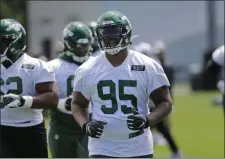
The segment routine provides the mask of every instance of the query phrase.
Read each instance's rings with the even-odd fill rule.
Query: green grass
[[[221,94],[218,92],[206,92],[188,93],[186,86],[180,85],[175,90],[174,104],[175,103],[174,109],[171,115],[171,122],[173,135],[178,144],[183,155],[183,157],[204,158],[224,158],[224,123],[223,112],[221,107],[212,107],[211,102],[212,97]],[[161,157],[166,157],[170,156],[170,151],[168,146],[157,146],[156,144],[154,154],[156,158]]]
[[[175,138],[179,146],[184,157],[207,158],[224,158],[224,123],[223,112],[221,107],[213,107],[210,102],[213,96],[220,94],[217,92],[199,92],[197,93],[187,94],[184,96],[180,96],[179,93],[175,95],[174,101],[175,105],[174,110],[171,115],[171,119],[172,131]],[[171,154],[167,146],[161,147],[155,146],[155,157],[166,157]]]

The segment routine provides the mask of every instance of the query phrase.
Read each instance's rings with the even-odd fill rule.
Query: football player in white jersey
[[[139,157],[146,158],[153,157],[153,146],[152,135],[149,126],[153,126],[160,121],[170,113],[172,109],[172,101],[169,90],[169,82],[161,66],[148,57],[137,52],[133,51],[128,48],[131,43],[131,36],[132,28],[130,23],[126,16],[117,11],[107,11],[100,16],[97,22],[97,26],[96,31],[98,40],[100,47],[105,53],[95,58],[90,59],[79,67],[75,74],[73,93],[72,106],[71,106],[74,118],[78,122],[82,129],[89,136],[88,150],[89,148],[89,157],[93,158],[118,157]],[[150,114],[147,103],[150,97],[157,107]],[[92,106],[92,120],[88,121],[88,108],[90,102]]]
[[[224,67],[224,45],[221,46],[214,51],[212,57],[212,58],[214,61],[215,62],[219,65],[223,67]]]
[[[59,94],[60,98],[59,105],[66,106],[68,110],[51,110],[50,115],[50,129],[48,134],[48,138],[51,154],[53,158],[88,158],[88,138],[86,134],[82,131],[79,125],[75,121],[72,115],[71,108],[71,96],[73,89],[73,85],[74,73],[77,68],[83,63],[88,60],[91,53],[91,46],[93,38],[92,33],[89,27],[85,24],[81,22],[71,22],[64,28],[63,32],[63,36],[64,52],[60,53],[58,58],[51,61],[48,63],[51,65],[56,76],[56,80],[59,90]]]
[[[48,156],[46,136],[46,131],[43,120],[42,109],[56,108],[59,99],[58,94],[58,90],[55,81],[55,77],[51,68],[46,62],[33,58],[25,53],[26,45],[26,32],[22,25],[16,21],[11,19],[2,19],[0,22],[0,42],[1,64],[0,93],[1,101],[0,105],[1,109],[1,122],[0,127],[1,131],[0,136],[0,156],[4,158],[47,158]]]
[[[222,76],[223,76],[222,78],[225,78],[224,77],[224,45],[222,45],[213,52],[212,57],[213,61],[219,65],[223,68],[222,72]],[[219,80],[217,84],[217,88],[224,94],[224,79],[222,79],[220,80]]]
[[[88,23],[89,28],[91,29],[93,38],[92,45],[92,52],[91,56],[94,57],[98,56],[98,55],[103,53],[103,52],[100,48],[98,44],[96,32],[96,28],[97,24],[95,21],[91,21],[93,22]]]
[[[225,112],[225,101],[224,97],[225,99],[224,94],[224,68],[225,70],[224,61],[224,45],[223,45],[219,47],[212,53],[212,59],[209,64],[208,67],[208,69],[212,69],[213,67],[220,66],[222,69],[222,78],[218,81],[217,86],[217,87],[223,94],[223,102],[224,114]]]

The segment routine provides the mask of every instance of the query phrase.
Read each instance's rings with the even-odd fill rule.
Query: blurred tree
[[[26,0],[0,0],[0,9],[1,7],[0,12],[1,16],[0,17],[3,18],[8,18],[13,19],[19,21],[26,29]]]
[[[21,23],[27,32],[28,32],[27,14],[27,1],[29,0],[0,0],[0,18],[6,18],[13,19]],[[27,39],[27,48],[28,50],[29,43],[28,36]]]

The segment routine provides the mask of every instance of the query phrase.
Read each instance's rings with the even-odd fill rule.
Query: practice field
[[[178,87],[177,86],[174,93],[175,93],[174,104],[175,102],[174,110],[171,115],[172,131],[184,157],[201,158],[224,158],[224,121],[222,107],[218,106],[212,106],[211,101],[212,97],[221,94],[218,92],[202,92],[192,93],[184,90],[188,89]],[[162,147],[160,146],[155,146],[155,157],[169,157],[170,153],[167,146]]]
[[[174,101],[175,104],[174,109],[171,115],[172,130],[176,140],[181,150],[183,157],[202,158],[224,158],[224,121],[222,107],[218,106],[212,106],[211,101],[212,97],[221,94],[218,92],[202,92],[192,93],[188,91],[187,87],[182,85],[178,85],[175,90],[175,94]],[[155,157],[170,157],[170,152],[167,146],[159,146],[155,145]]]

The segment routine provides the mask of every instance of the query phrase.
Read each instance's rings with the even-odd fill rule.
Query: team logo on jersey
[[[145,66],[143,65],[132,65],[131,68],[132,71],[145,71]]]
[[[29,69],[34,69],[34,65],[32,64],[24,64],[23,63],[22,68]]]

